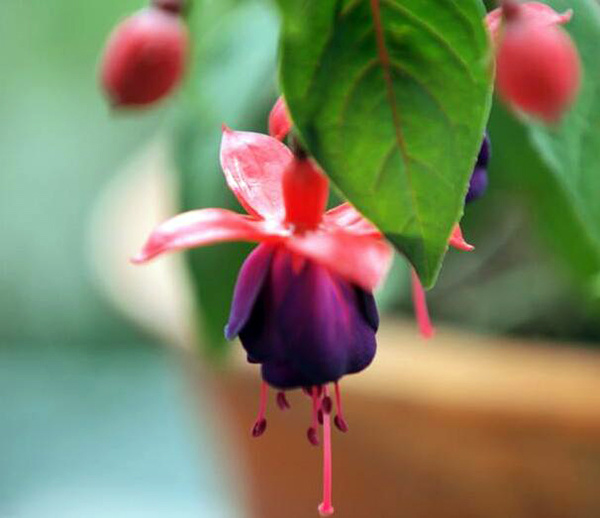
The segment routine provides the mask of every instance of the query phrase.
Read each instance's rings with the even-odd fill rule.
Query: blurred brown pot
[[[427,344],[415,339],[415,328],[388,321],[381,332],[378,359],[366,373],[344,380],[345,413],[350,425],[349,434],[334,434],[334,503],[338,517],[485,518],[590,518],[600,516],[600,357],[595,353],[540,344],[508,342],[444,332]],[[309,445],[305,437],[310,412],[307,398],[297,393],[290,398],[293,410],[283,413],[270,403],[268,432],[258,440],[249,435],[257,406],[259,382],[256,369],[242,366],[240,361],[235,369],[219,378],[216,393],[228,411],[226,417],[244,461],[255,518],[302,518],[315,515],[320,496],[320,450]]]

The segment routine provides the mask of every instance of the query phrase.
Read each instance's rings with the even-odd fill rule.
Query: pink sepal
[[[383,280],[391,264],[392,254],[392,249],[384,240],[369,236],[360,236],[338,229],[323,233],[309,233],[293,236],[285,242],[288,248],[325,266],[336,273],[366,290],[371,291]]]
[[[283,96],[280,96],[271,110],[269,117],[269,133],[272,137],[281,141],[284,140],[291,130],[292,125]]]
[[[285,209],[283,200],[282,183],[283,173],[292,160],[293,156],[290,150],[283,144],[274,138],[258,133],[234,131],[224,126],[220,155],[221,164],[229,187],[242,205],[250,214],[277,221],[283,221],[285,217]]]
[[[459,250],[466,251],[472,251],[476,248],[474,246],[465,241],[459,224],[456,224],[453,230],[450,238],[448,242],[450,246]]]
[[[152,233],[140,253],[131,260],[135,263],[143,263],[163,253],[229,241],[276,241],[284,237],[284,231],[270,223],[224,209],[211,208],[190,211],[177,215],[158,226]]]
[[[378,237],[382,236],[381,232],[357,210],[350,204],[346,202],[330,210],[324,215],[323,220],[324,224],[329,227],[333,226],[342,228],[348,232],[357,235]]]

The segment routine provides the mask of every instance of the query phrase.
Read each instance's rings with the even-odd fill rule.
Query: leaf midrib
[[[410,196],[416,221],[418,225],[423,247],[425,248],[425,243],[424,238],[425,234],[413,183],[412,173],[410,169],[410,162],[402,130],[400,116],[397,105],[392,78],[389,55],[386,44],[381,17],[380,0],[370,0],[370,6],[373,23],[375,30],[376,43],[379,60],[381,65],[390,109],[397,143],[404,165],[404,170],[409,186]],[[423,260],[424,270],[424,277],[429,278],[429,262]],[[382,170],[376,178],[375,185],[379,185],[383,172]]]

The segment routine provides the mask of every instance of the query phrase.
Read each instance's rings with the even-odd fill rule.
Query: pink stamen
[[[421,335],[425,338],[431,338],[434,334],[435,331],[431,323],[427,306],[426,297],[425,292],[417,274],[413,268],[412,273],[413,301],[415,314]]]
[[[341,392],[338,381],[335,384],[335,396],[337,411],[337,413],[334,419],[334,423],[337,428],[342,432],[346,433],[348,430],[348,426],[346,421],[343,416],[343,412],[341,396]]]
[[[288,401],[284,392],[280,390],[277,394],[276,401],[279,408],[283,411],[287,410],[291,408],[291,406]]]
[[[252,436],[255,438],[259,437],[264,434],[267,426],[267,422],[265,418],[266,413],[267,397],[268,386],[266,382],[262,381],[261,385],[260,398],[259,411],[251,432]]]
[[[332,459],[331,436],[331,432],[330,413],[324,413],[323,436],[324,445],[323,446],[323,500],[318,509],[320,516],[325,517],[330,516],[334,513],[334,509],[332,505]],[[324,392],[326,398],[328,395],[328,388],[324,386]]]
[[[320,443],[318,436],[317,430],[319,423],[320,397],[320,387],[313,386],[311,390],[312,406],[312,421],[311,425],[307,431],[307,437],[310,443],[314,446],[318,446]]]

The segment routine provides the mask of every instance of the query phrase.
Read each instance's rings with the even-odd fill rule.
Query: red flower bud
[[[581,67],[577,50],[568,34],[556,24],[542,24],[527,16],[522,16],[519,11],[505,21],[498,43],[497,54],[497,74],[496,81],[499,94],[507,103],[524,112],[548,122],[556,122],[575,99],[581,81]]]
[[[177,15],[155,8],[148,8],[137,13],[123,21],[113,32],[107,44],[101,65],[101,79],[102,85],[112,104],[117,107],[125,107],[140,106],[152,104],[167,96],[179,84],[185,68],[188,46],[188,35],[186,26]]]
[[[285,171],[283,177],[283,191],[286,213],[286,221],[294,225],[300,230],[306,230],[318,228],[327,205],[329,190],[327,178],[309,158],[297,158],[292,161]]]

